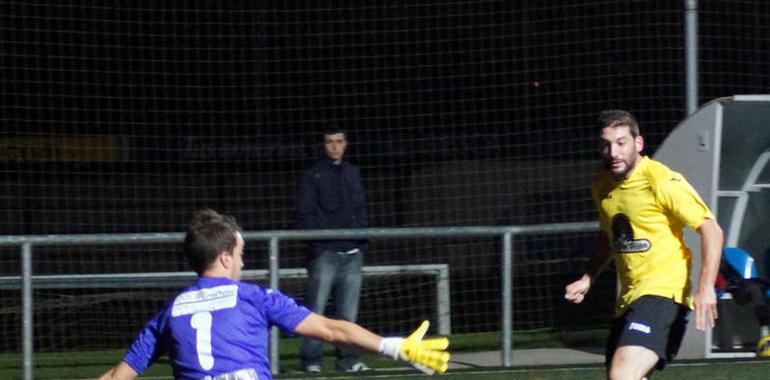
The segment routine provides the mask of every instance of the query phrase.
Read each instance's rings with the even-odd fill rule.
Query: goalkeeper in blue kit
[[[380,354],[395,359],[404,360],[427,374],[442,373],[447,370],[450,355],[446,350],[449,343],[447,338],[423,339],[428,327],[427,320],[408,338],[382,337],[352,322],[332,319],[316,314],[280,292],[240,281],[243,264],[244,242],[235,218],[219,214],[212,210],[201,210],[195,214],[186,234],[184,249],[190,265],[200,278],[172,300],[145,325],[121,362],[101,376],[101,380],[135,379],[157,359],[165,354],[169,357],[175,379],[216,380],[264,380],[272,378],[268,356],[269,329],[275,325],[288,332],[328,342],[341,348]]]

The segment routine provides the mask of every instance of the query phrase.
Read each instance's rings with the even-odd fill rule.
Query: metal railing
[[[538,234],[542,235],[587,232],[598,230],[598,223],[594,222],[565,223],[513,226],[424,227],[420,228],[376,228],[349,230],[285,230],[251,231],[242,234],[245,241],[267,241],[269,254],[269,287],[278,289],[280,268],[279,267],[280,241],[339,239],[374,239],[447,237],[451,238],[468,237],[501,237],[501,328],[502,332],[501,353],[501,363],[505,366],[512,366],[512,301],[513,236]],[[22,346],[23,376],[24,380],[33,380],[33,275],[32,271],[33,247],[43,246],[96,245],[179,243],[184,239],[184,233],[147,233],[145,234],[108,234],[0,236],[0,247],[16,246],[21,248],[22,327]],[[271,358],[277,357],[278,344],[271,344]],[[272,342],[277,342],[278,332],[275,328],[271,335]],[[272,369],[274,373],[279,370],[277,365]]]

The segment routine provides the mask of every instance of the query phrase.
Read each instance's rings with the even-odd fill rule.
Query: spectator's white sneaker
[[[363,372],[370,371],[373,369],[361,361],[355,363],[350,367],[344,370],[347,372]]]
[[[308,373],[318,373],[322,372],[322,369],[320,365],[308,365],[304,367],[304,371]]]

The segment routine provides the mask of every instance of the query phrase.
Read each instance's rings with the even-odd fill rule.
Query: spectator
[[[300,184],[296,224],[298,229],[348,229],[368,227],[367,212],[359,168],[344,159],[347,146],[347,136],[343,130],[334,128],[323,132],[324,156],[303,173]],[[305,303],[313,312],[324,315],[329,296],[333,298],[335,317],[352,322],[356,322],[362,279],[362,269],[366,244],[365,240],[324,240],[312,242],[307,268],[308,274]],[[322,372],[322,342],[311,339],[303,339],[300,349],[301,365],[306,372]],[[336,349],[336,369],[351,372],[366,371],[372,369],[364,363],[355,352]]]

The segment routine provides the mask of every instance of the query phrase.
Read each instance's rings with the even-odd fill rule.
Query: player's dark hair
[[[640,136],[640,129],[636,118],[629,112],[622,110],[605,110],[600,113],[598,119],[598,126],[600,130],[609,127],[622,126],[620,125],[628,126],[631,134],[634,138]]]
[[[203,209],[195,212],[189,224],[184,243],[184,251],[190,266],[199,276],[213,265],[220,253],[224,251],[232,253],[237,243],[236,233],[242,231],[234,217],[227,215],[222,215],[211,209]]]

